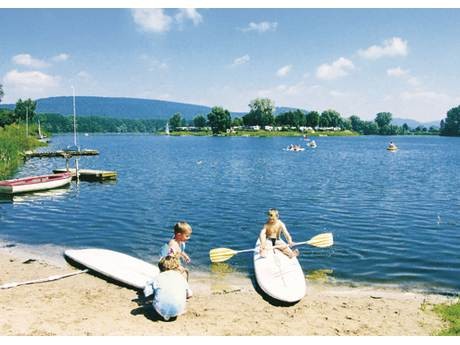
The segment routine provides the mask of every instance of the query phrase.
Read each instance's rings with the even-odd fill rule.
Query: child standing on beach
[[[280,250],[290,258],[300,255],[297,249],[293,251],[289,247],[293,244],[291,235],[289,233],[285,225],[279,218],[279,213],[277,209],[271,208],[268,212],[268,219],[260,233],[260,255],[265,257],[266,243],[267,240],[271,241],[272,246],[280,246],[276,248]],[[280,235],[283,234],[289,245],[284,245],[280,240]]]
[[[161,253],[161,257],[163,258],[168,256],[172,256],[177,258],[179,262],[179,267],[176,269],[181,272],[188,281],[189,273],[187,269],[181,265],[181,259],[188,263],[192,262],[190,258],[185,252],[185,246],[186,242],[190,239],[192,232],[192,228],[187,222],[181,221],[176,223],[174,227],[174,236],[169,242],[162,247]]]

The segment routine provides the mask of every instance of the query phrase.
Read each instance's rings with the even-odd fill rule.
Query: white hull
[[[159,274],[159,267],[131,256],[115,251],[104,249],[95,249],[67,250],[64,253],[65,256],[80,264],[106,276],[107,277],[115,280],[138,289],[144,289],[148,281],[152,280],[155,276]]]
[[[291,303],[296,302],[302,299],[306,292],[306,281],[301,267],[296,257],[290,258],[277,249],[271,249],[271,242],[267,241],[266,246],[265,257],[261,257],[259,253],[260,247],[260,243],[258,239],[255,247],[254,258],[254,268],[257,282],[259,286],[266,294],[275,299],[285,302]]]
[[[45,182],[38,178],[36,183],[29,183],[21,185],[16,185],[0,186],[0,193],[11,194],[31,192],[51,189],[58,188],[66,185],[71,182],[72,176],[68,176],[68,177],[56,180],[52,180]]]

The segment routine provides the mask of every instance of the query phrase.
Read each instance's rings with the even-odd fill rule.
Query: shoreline
[[[433,335],[446,325],[432,309],[435,304],[453,302],[453,297],[397,289],[366,286],[359,287],[332,285],[321,282],[308,282],[306,296],[296,304],[287,306],[277,305],[258,292],[251,279],[245,275],[236,273],[228,274],[192,272],[190,283],[195,295],[187,302],[187,312],[174,321],[166,322],[157,316],[151,305],[137,291],[111,283],[90,274],[81,274],[54,281],[0,290],[0,305],[2,317],[0,321],[0,335],[194,335],[198,336],[209,335],[221,336],[226,335],[298,335],[302,336],[323,335]],[[3,248],[0,252],[0,284],[25,281],[73,272],[77,270],[66,263],[61,265],[47,261],[29,252],[15,252],[15,248]]]

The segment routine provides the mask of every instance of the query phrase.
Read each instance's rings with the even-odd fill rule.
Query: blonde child
[[[272,246],[278,246],[277,248],[290,258],[300,255],[297,249],[293,251],[289,247],[293,244],[291,235],[289,233],[284,223],[279,219],[279,215],[278,210],[273,208],[268,210],[268,219],[260,233],[260,255],[265,257],[266,245],[267,240],[271,241]],[[284,236],[288,243],[288,245],[283,244],[280,240],[281,233]]]
[[[145,298],[153,294],[153,299],[152,304],[157,313],[162,316],[165,320],[176,317],[184,313],[186,309],[186,300],[192,296],[192,292],[185,278],[178,269],[180,266],[179,258],[174,256],[167,256],[160,259],[158,266],[159,266],[161,273],[154,277],[151,281],[147,282],[144,291]]]
[[[181,260],[183,260],[187,263],[190,263],[191,261],[190,257],[185,253],[185,243],[190,239],[192,232],[192,228],[187,222],[181,221],[176,223],[174,227],[174,236],[169,242],[162,250],[161,256],[164,257],[172,256],[178,258],[179,266],[176,270],[180,271],[184,276],[188,280],[189,273],[187,269],[181,265]]]

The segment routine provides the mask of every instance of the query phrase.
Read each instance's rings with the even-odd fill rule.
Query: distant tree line
[[[165,126],[167,120],[151,119],[126,119],[110,118],[102,116],[81,116],[77,118],[77,132],[98,133],[149,133],[157,131]],[[39,118],[42,126],[45,130],[54,133],[64,133],[73,131],[73,116],[65,116],[58,114],[39,114]]]
[[[399,126],[391,124],[392,118],[392,114],[388,112],[382,112],[378,113],[373,121],[365,121],[360,119],[357,115],[353,115],[348,118],[344,118],[336,111],[332,109],[325,110],[321,114],[316,111],[312,111],[308,112],[300,110],[291,110],[274,116],[275,106],[273,101],[267,98],[259,98],[249,102],[250,112],[240,118],[237,117],[232,119],[229,112],[221,107],[214,107],[206,117],[202,114],[197,115],[189,124],[179,113],[174,114],[169,120],[169,124],[173,129],[186,126],[188,124],[197,127],[210,126],[214,134],[224,132],[232,127],[239,126],[283,126],[294,128],[307,127],[315,128],[320,127],[325,128],[338,127],[344,130],[351,130],[364,135],[393,135],[416,134],[438,134],[438,130],[434,127],[427,128],[423,126],[412,129],[406,124]]]
[[[275,106],[273,101],[267,98],[257,98],[249,103],[249,112],[240,118],[238,117],[232,118],[229,111],[222,107],[214,106],[208,114],[198,114],[193,119],[188,121],[182,117],[180,113],[175,113],[168,121],[170,126],[173,130],[179,127],[192,126],[199,128],[210,127],[215,134],[225,132],[232,127],[243,126],[282,126],[293,128],[308,127],[314,128],[321,127],[325,128],[338,127],[344,130],[351,130],[364,135],[389,135],[422,134],[460,135],[460,106],[449,110],[446,119],[441,121],[441,130],[434,127],[427,128],[423,126],[412,129],[406,124],[399,126],[391,124],[392,114],[388,112],[379,112],[373,121],[361,120],[356,114],[344,119],[336,110],[329,109],[320,113],[316,111],[291,110],[275,115]],[[79,116],[77,122],[78,132],[153,132],[165,127],[166,120],[156,119],[121,119],[102,116]],[[0,127],[15,123],[21,123],[27,121],[33,121],[36,116],[36,102],[30,99],[24,100],[18,99],[14,110],[0,109]],[[47,131],[56,133],[69,132],[73,131],[73,120],[71,116],[65,116],[58,114],[40,114],[39,118],[43,128]],[[0,83],[0,102],[4,94]]]

